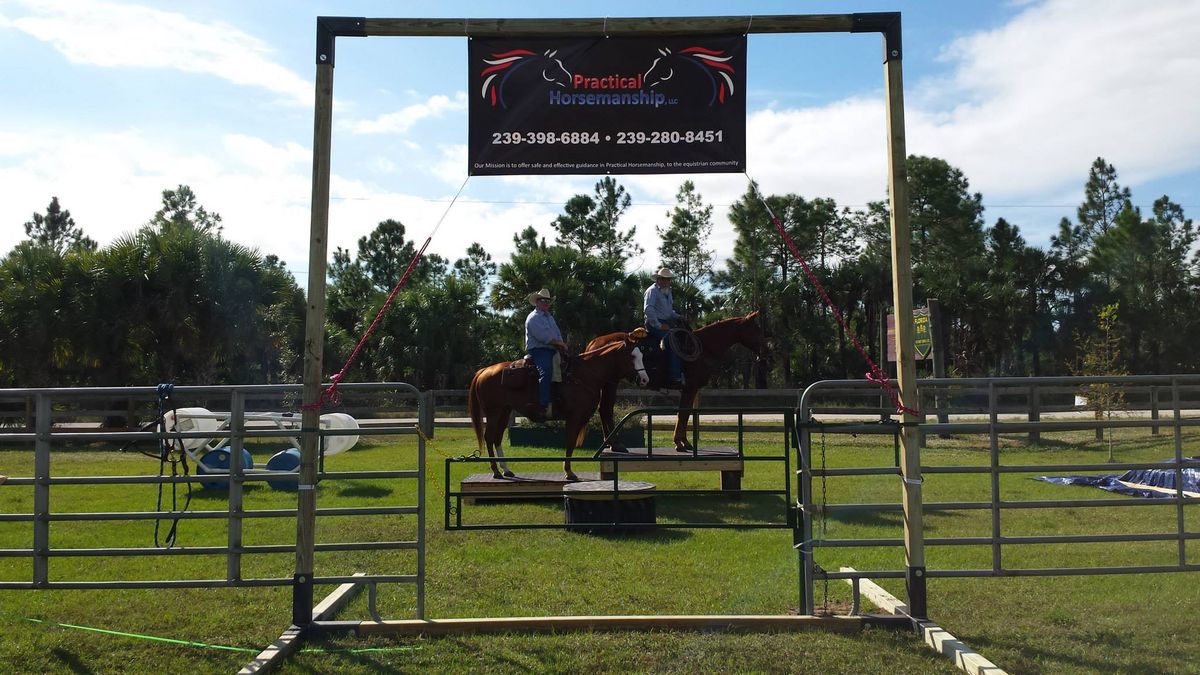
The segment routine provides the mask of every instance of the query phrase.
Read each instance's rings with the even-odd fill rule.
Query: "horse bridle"
[[[601,351],[616,343],[610,343],[578,354],[577,356],[584,356]],[[650,378],[644,366],[641,368],[634,368],[636,373],[640,373],[648,379]],[[637,349],[636,345],[632,348]]]

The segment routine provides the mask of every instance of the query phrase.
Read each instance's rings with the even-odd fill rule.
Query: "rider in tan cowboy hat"
[[[534,412],[529,416],[536,421],[544,421],[547,415],[551,397],[551,381],[555,349],[565,352],[568,347],[549,309],[554,299],[548,289],[544,288],[527,296],[527,301],[535,307],[528,315],[525,322],[525,350],[538,370],[539,394],[539,410]]]
[[[678,322],[682,317],[674,310],[671,288],[671,281],[675,276],[667,267],[662,267],[651,275],[655,282],[646,289],[644,296],[645,325],[650,335],[659,340],[669,334],[672,322]],[[678,354],[667,347],[670,385],[682,385],[682,363]]]

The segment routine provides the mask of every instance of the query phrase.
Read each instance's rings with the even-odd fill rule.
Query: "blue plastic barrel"
[[[201,458],[197,470],[197,474],[228,474],[231,462],[231,450],[227,447],[222,447],[205,453]],[[206,489],[228,489],[228,482],[223,480],[219,482],[202,482],[201,486]],[[248,450],[243,449],[242,469],[249,469],[254,468],[253,458]]]
[[[300,449],[290,448],[273,455],[267,462],[266,469],[272,471],[296,473],[300,465]],[[297,490],[297,480],[279,480],[275,481],[267,480],[270,487],[277,490],[293,491]]]

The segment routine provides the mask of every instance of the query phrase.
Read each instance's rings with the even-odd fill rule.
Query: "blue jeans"
[[[539,403],[543,408],[550,403],[553,360],[555,349],[551,348],[534,348],[527,351],[538,371]]]
[[[670,381],[675,382],[681,378],[682,368],[682,363],[678,354],[670,348],[668,340],[667,347],[668,361]],[[647,325],[647,330],[652,337],[660,341],[671,331],[648,327]]]

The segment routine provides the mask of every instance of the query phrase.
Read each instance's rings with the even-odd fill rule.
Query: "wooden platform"
[[[628,453],[620,453],[605,451],[596,455],[600,459],[623,458],[619,463],[619,472],[623,475],[632,472],[685,471],[721,471],[721,486],[723,490],[740,490],[740,484],[744,469],[744,462],[736,448],[725,446],[699,447],[694,455],[691,451],[677,451],[672,448],[655,448],[652,456],[647,448],[628,448]],[[600,463],[602,479],[610,479],[617,462],[608,461]]]
[[[460,492],[471,493],[472,497],[464,497],[471,504],[477,499],[562,499],[564,485],[570,484],[561,470],[555,472],[534,472],[520,473],[514,478],[496,478],[490,473],[471,474],[460,482]],[[595,472],[577,472],[580,481],[594,481],[600,479],[600,474]],[[531,491],[540,495],[514,495],[511,493],[530,493]]]

